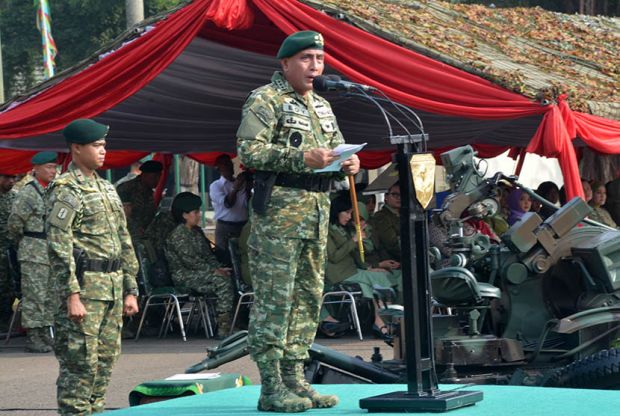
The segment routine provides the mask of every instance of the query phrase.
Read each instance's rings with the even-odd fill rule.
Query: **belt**
[[[37,232],[25,231],[24,234],[24,236],[40,239],[47,239],[47,235],[46,232]]]
[[[246,221],[233,221],[219,220],[218,218],[217,222],[228,225],[244,225],[247,223],[247,219]]]
[[[115,259],[85,259],[83,265],[84,271],[97,272],[104,272],[108,273],[117,271],[121,269],[121,258]]]
[[[275,185],[278,186],[302,189],[313,192],[326,192],[330,191],[332,183],[331,177],[315,174],[293,174],[279,173],[275,181]]]

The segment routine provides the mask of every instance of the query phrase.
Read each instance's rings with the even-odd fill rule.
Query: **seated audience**
[[[532,204],[531,198],[527,193],[520,189],[515,189],[508,195],[508,205],[510,209],[510,214],[508,218],[508,222],[511,226],[522,218],[525,213],[530,211]]]
[[[373,228],[373,242],[381,260],[392,259],[399,262],[401,261],[400,232],[400,210],[401,204],[399,183],[397,182],[390,187],[385,195],[385,205],[377,212],[373,215],[370,221]]]
[[[373,286],[379,286],[385,288],[395,287],[399,284],[394,277],[382,269],[366,269],[366,265],[362,263],[359,255],[357,234],[350,231],[349,223],[351,219],[352,208],[350,200],[344,195],[339,195],[332,203],[330,211],[330,224],[327,245],[327,260],[326,279],[331,284],[344,283],[355,283],[360,286],[363,297],[374,301],[375,313],[373,329],[376,336],[381,337],[387,336],[388,330],[378,313],[379,307],[373,297]]]
[[[615,222],[612,218],[610,214],[603,206],[606,202],[607,197],[605,184],[601,182],[595,182],[592,184],[593,196],[590,205],[594,211],[587,217],[590,219],[601,223],[614,228],[617,228],[617,224]]]
[[[536,193],[540,196],[558,207],[560,206],[560,194],[558,186],[554,183],[550,181],[546,181],[541,183],[537,188]],[[541,204],[540,209],[536,210],[543,220],[544,220],[554,214],[556,210]]]
[[[593,195],[592,190],[592,188],[589,181],[585,179],[581,179],[581,183],[584,191],[585,201],[589,204],[592,199]]]
[[[217,298],[216,310],[218,327],[217,332],[218,337],[227,336],[230,330],[234,297],[234,289],[229,269],[218,263],[202,230],[199,226],[201,213],[200,209],[202,202],[200,197],[190,192],[182,192],[176,196],[172,204],[172,215],[178,224],[166,239],[165,248],[165,254],[175,287],[181,292],[213,296]]]

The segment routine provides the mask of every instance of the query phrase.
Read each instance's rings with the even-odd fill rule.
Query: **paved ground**
[[[171,375],[184,372],[187,367],[200,361],[205,357],[205,347],[213,346],[216,342],[197,336],[190,337],[186,343],[172,333],[167,339],[142,338],[137,342],[130,340],[123,340],[123,352],[114,370],[111,384],[108,390],[107,405],[108,409],[128,407],[128,394],[132,388],[144,381],[164,378]],[[0,342],[0,416],[9,415],[56,415],[55,384],[59,365],[52,354],[32,354],[24,352],[24,337],[11,339],[8,345]],[[369,337],[363,341],[352,335],[338,339],[317,339],[317,342],[353,356],[358,355],[369,361],[373,346],[388,347],[382,342]],[[259,382],[257,368],[248,356],[220,367],[217,371],[229,373],[240,373],[250,377],[253,383]],[[391,351],[381,348],[385,357],[391,355]]]

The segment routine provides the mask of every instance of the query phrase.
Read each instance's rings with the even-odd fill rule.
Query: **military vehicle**
[[[433,271],[430,275],[433,298],[436,304],[432,321],[437,374],[441,383],[514,384],[588,388],[620,389],[620,310],[620,232],[587,219],[590,208],[581,198],[574,198],[544,220],[535,212],[527,213],[506,232],[499,243],[468,225],[498,214],[500,190],[520,188],[543,205],[554,206],[519,183],[516,177],[500,174],[485,179],[472,147],[464,146],[441,155],[452,192],[433,215],[432,227],[440,227],[446,234],[445,247],[429,249]],[[389,344],[394,347],[394,359],[384,360],[376,350],[372,362],[366,362],[315,344],[310,351],[311,360],[306,367],[306,376],[312,383],[397,383],[406,381],[403,332],[396,326],[396,334]],[[206,360],[187,370],[193,373],[247,354],[244,336],[241,332],[210,351]],[[398,324],[398,312],[387,310],[384,314]]]

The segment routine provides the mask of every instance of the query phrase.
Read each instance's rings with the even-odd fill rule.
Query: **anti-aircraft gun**
[[[467,383],[518,384],[620,389],[620,309],[620,232],[587,219],[590,209],[582,199],[574,198],[545,220],[535,213],[527,213],[496,242],[480,232],[465,233],[465,224],[469,219],[482,220],[498,212],[500,184],[521,189],[543,205],[554,206],[519,183],[516,177],[498,174],[486,179],[476,163],[475,153],[469,145],[442,154],[442,159],[452,191],[435,215],[435,226],[443,227],[447,234],[446,245],[451,254],[440,258],[435,249],[434,270],[431,274],[432,294],[439,311],[433,315],[435,358],[441,383]],[[383,360],[375,353],[373,363],[350,357],[314,343],[310,351],[311,360],[306,367],[306,376],[314,383],[404,382],[406,378],[403,351],[403,337],[397,332],[394,342],[394,360]],[[232,344],[225,339],[220,348],[212,349],[205,360],[187,371],[196,372],[248,354],[243,336],[237,336]]]

